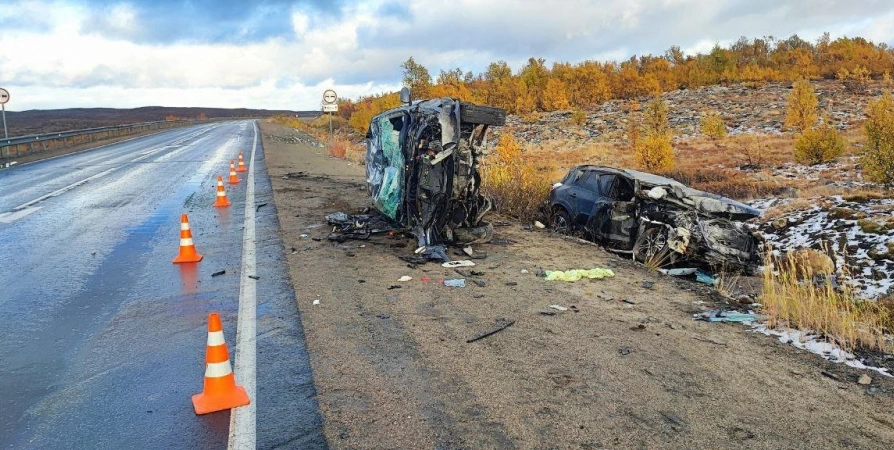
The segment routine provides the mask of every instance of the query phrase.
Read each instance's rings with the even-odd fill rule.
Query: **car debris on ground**
[[[501,318],[497,320],[495,326],[491,329],[487,331],[480,334],[474,336],[466,341],[468,343],[472,343],[490,336],[506,329],[514,324],[515,320]]]
[[[546,281],[565,281],[572,282],[577,281],[583,278],[595,279],[610,278],[615,276],[613,271],[611,269],[599,268],[592,269],[576,269],[564,271],[544,271]]]
[[[750,271],[760,264],[760,236],[747,228],[743,222],[760,216],[760,211],[731,199],[691,188],[669,178],[633,170],[589,165],[582,165],[571,169],[561,182],[554,185],[550,193],[549,204],[554,230],[565,233],[581,231],[586,238],[598,243],[615,252],[631,254],[637,261],[662,266],[672,266],[684,262],[699,264],[712,268],[722,268],[727,271]]]

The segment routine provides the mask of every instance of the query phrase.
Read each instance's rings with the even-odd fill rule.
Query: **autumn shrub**
[[[673,169],[676,163],[669,134],[649,134],[640,140],[637,146],[634,150],[634,160],[640,167],[647,171],[665,171]]]
[[[764,165],[766,161],[768,150],[768,143],[753,135],[747,135],[743,134],[734,137],[732,140],[733,147],[741,159],[742,165],[751,168],[758,168]]]
[[[810,165],[821,164],[833,160],[845,152],[846,142],[841,133],[826,121],[821,125],[807,129],[796,138],[794,146],[794,157],[797,162]]]
[[[630,120],[634,130],[628,131],[628,135],[637,135],[636,139],[631,138],[634,154],[634,161],[643,169],[649,171],[667,171],[673,169],[676,163],[671,140],[671,134],[668,122],[668,106],[664,100],[656,96],[647,106],[643,113],[642,137],[636,129],[637,124]]]
[[[534,161],[525,158],[521,147],[515,140],[510,132],[503,132],[494,152],[486,157],[482,169],[483,180],[482,187],[485,194],[493,200],[494,209],[498,212],[512,216],[524,221],[529,221],[538,218],[540,209],[547,199],[552,181],[550,171],[537,166]]]
[[[333,139],[329,146],[329,152],[330,156],[337,158],[344,159],[346,155],[347,151],[347,145],[345,141],[337,139]]]
[[[894,186],[894,100],[890,93],[885,93],[882,97],[870,102],[867,109],[867,119],[864,125],[866,141],[861,158],[864,170],[867,176],[871,180],[889,187]]]
[[[818,99],[811,84],[806,80],[802,79],[794,82],[792,92],[788,95],[785,122],[786,126],[798,132],[802,132],[810,128],[817,122],[818,116],[817,110],[818,104]]]
[[[761,294],[758,300],[767,319],[767,325],[772,328],[777,327],[797,329],[818,335],[846,350],[865,349],[894,352],[894,344],[887,337],[894,329],[894,317],[889,309],[882,307],[878,302],[861,300],[845,282],[837,286],[829,276],[816,277],[811,265],[794,258],[776,257],[768,250],[765,259]]]
[[[700,129],[702,133],[714,139],[723,139],[727,134],[727,130],[726,125],[722,119],[718,114],[714,113],[712,114],[708,114],[703,117],[700,122]]]
[[[577,109],[572,112],[570,118],[570,122],[577,126],[581,126],[585,125],[587,120],[587,116],[585,112],[581,109]]]

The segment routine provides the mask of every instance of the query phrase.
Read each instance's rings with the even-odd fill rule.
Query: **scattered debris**
[[[399,289],[403,287],[400,285],[392,285],[387,288],[388,290]]]
[[[513,325],[515,322],[514,320],[506,319],[501,318],[496,321],[495,327],[490,330],[475,336],[471,338],[466,341],[468,343],[472,343],[490,336],[503,330]]]
[[[638,302],[634,300],[628,299],[621,299],[622,302],[628,304],[632,305],[636,305]]]
[[[621,356],[625,356],[631,353],[631,350],[628,348],[624,347],[624,348],[619,349],[619,353]]]
[[[299,236],[300,239],[305,239],[309,238],[309,234],[304,233]]]
[[[655,282],[653,281],[643,281],[641,284],[642,287],[646,289],[653,289],[655,284]]]
[[[545,229],[546,227],[544,224],[539,221],[534,221],[534,226],[539,229]]]
[[[260,278],[259,276],[253,275],[248,275],[248,278],[250,278],[254,280],[259,280]]]
[[[694,319],[699,320],[704,320],[710,322],[725,322],[750,323],[758,322],[759,317],[757,314],[751,313],[742,313],[734,311],[725,311],[721,309],[716,310],[711,310],[699,313],[693,315]]]
[[[705,284],[713,286],[716,284],[715,278],[710,274],[701,270],[696,270],[696,281]]]
[[[474,262],[467,260],[455,260],[451,261],[442,263],[442,267],[448,268],[467,267],[471,267],[476,266]]]
[[[861,374],[857,381],[858,384],[863,385],[870,385],[872,382],[872,378],[869,376],[865,374]]]
[[[320,303],[320,299],[316,299],[314,300],[313,300],[312,304],[315,305],[319,305]]]
[[[558,313],[551,311],[542,311],[538,313],[545,316],[554,316]]]
[[[211,277],[215,277],[220,276],[225,274],[226,272],[225,270],[221,270],[216,272],[215,272],[211,274]]]
[[[582,278],[598,279],[615,276],[613,270],[601,268],[588,269],[590,270],[581,269],[577,269],[565,271],[545,271],[547,281],[567,281],[571,282],[579,280]]]
[[[291,254],[294,254],[298,252],[298,250],[294,247],[292,247],[290,248]]]
[[[661,273],[672,276],[683,276],[692,275],[696,273],[698,269],[696,268],[674,268],[670,269],[660,268],[657,270]]]
[[[471,281],[477,285],[477,286],[482,287],[486,287],[487,285],[487,281],[485,280],[478,279],[474,279]]]
[[[260,210],[261,207],[267,206],[267,203],[261,203],[256,206],[256,212]]]
[[[553,305],[548,306],[551,308],[560,311],[564,311],[568,310],[568,308],[560,305],[553,304]]]
[[[451,287],[466,287],[465,279],[459,278],[461,279],[450,279],[444,280],[443,284],[446,286]]]
[[[401,277],[397,280],[400,282],[407,282],[412,280],[412,277],[406,275]]]
[[[691,337],[693,338],[693,339],[701,341],[710,343],[721,346],[725,346],[728,344],[727,343],[714,340],[706,337],[696,335]]]
[[[639,324],[634,326],[630,328],[633,331],[642,331],[646,329],[647,327],[647,325],[643,323],[641,323]]]
[[[519,272],[522,274],[528,274],[529,272],[527,269],[523,269]]]

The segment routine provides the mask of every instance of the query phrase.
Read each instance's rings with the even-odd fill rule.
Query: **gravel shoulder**
[[[514,224],[496,228],[497,243],[477,247],[489,255],[473,269],[484,273],[460,288],[445,287],[436,281],[461,276],[434,263],[411,268],[397,256],[413,253],[413,241],[399,235],[337,244],[326,240],[325,214],[336,211],[355,213],[368,206],[363,167],[328,157],[325,150],[289,137],[305,135],[293,129],[261,122],[262,137],[292,283],[300,311],[328,444],[334,448],[767,448],[889,448],[894,439],[894,382],[871,371],[871,387],[855,383],[862,372],[832,363],[736,325],[692,321],[691,315],[711,305],[711,300],[698,285],[649,272],[599,248]],[[546,281],[535,275],[539,266],[547,270],[606,267],[617,273],[615,278],[567,283]],[[467,344],[466,340],[490,328],[501,318],[516,320],[513,326],[479,341]],[[551,305],[573,306],[580,312],[550,310]],[[414,280],[397,282],[405,274]]]

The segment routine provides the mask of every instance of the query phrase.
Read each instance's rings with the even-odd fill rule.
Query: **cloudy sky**
[[[833,37],[858,35],[877,42],[894,43],[894,2],[887,0],[605,0],[554,1],[530,0],[387,0],[367,1],[325,0],[0,0],[0,85],[11,92],[10,110],[86,107],[193,106],[280,109],[318,109],[322,90],[334,87],[342,98],[396,90],[400,81],[400,63],[412,55],[436,76],[440,69],[458,67],[480,73],[490,61],[504,59],[516,70],[530,56],[544,57],[548,61],[623,60],[634,54],[661,54],[673,44],[689,52],[706,51],[715,43],[727,44],[741,37],[798,35],[812,41],[827,30]]]

